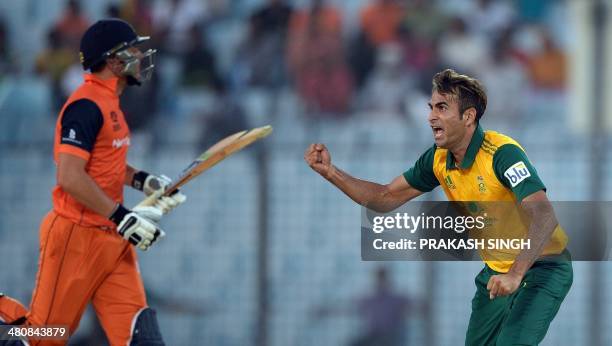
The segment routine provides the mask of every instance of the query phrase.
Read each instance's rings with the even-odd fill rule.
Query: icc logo
[[[528,177],[530,177],[530,173],[525,164],[521,161],[508,168],[504,174],[504,175],[509,181],[513,188],[519,183]]]
[[[121,130],[121,125],[118,121],[118,116],[116,112],[112,111],[111,110],[110,116],[113,123],[113,131],[117,131]]]

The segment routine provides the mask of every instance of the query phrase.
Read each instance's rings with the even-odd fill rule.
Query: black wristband
[[[109,218],[109,219],[117,225],[119,225],[119,224],[123,219],[130,211],[121,204],[118,203],[113,212]]]
[[[133,176],[132,183],[131,181],[131,186],[136,189],[141,191],[143,190],[145,181],[150,174],[144,171],[137,171]]]

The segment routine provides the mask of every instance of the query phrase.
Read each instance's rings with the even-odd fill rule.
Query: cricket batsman
[[[573,271],[567,247],[567,236],[559,225],[546,193],[546,189],[522,147],[512,138],[493,131],[484,131],[479,123],[487,104],[487,97],[480,81],[447,68],[434,76],[428,121],[433,133],[434,145],[423,153],[411,168],[388,184],[384,185],[357,179],[333,165],[329,151],[323,144],[311,144],[305,153],[305,160],[310,167],[359,204],[379,212],[389,212],[416,197],[441,185],[448,199],[452,201],[503,201],[516,203],[519,210],[530,217],[526,231],[532,246],[519,250],[513,260],[497,261],[484,257],[485,265],[475,279],[477,289],[472,302],[472,311],[464,345],[476,346],[491,345],[536,345],[542,341],[573,281]]]
[[[52,193],[53,209],[44,217],[40,229],[40,252],[38,272],[29,311],[16,301],[6,296],[0,298],[0,323],[31,327],[67,325],[71,334],[76,329],[87,304],[91,302],[111,345],[164,345],[154,311],[148,307],[138,266],[135,248],[146,251],[165,235],[158,224],[161,217],[187,199],[180,192],[168,197],[160,197],[154,206],[129,209],[123,205],[123,186],[128,185],[149,195],[169,185],[169,179],[140,171],[127,164],[127,154],[130,143],[130,132],[120,106],[119,97],[126,87],[143,83],[150,77],[153,70],[152,58],[156,50],[150,49],[143,53],[138,46],[149,38],[138,36],[129,24],[119,19],[107,19],[96,22],[83,35],[80,46],[80,57],[85,73],[83,83],[69,98],[60,112],[55,129],[54,157],[57,167],[57,184]],[[29,345],[64,345],[66,340],[34,340],[30,338]],[[6,345],[16,345],[21,343],[4,341]]]

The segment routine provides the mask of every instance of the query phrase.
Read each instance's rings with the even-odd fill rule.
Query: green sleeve
[[[433,164],[436,147],[435,145],[421,155],[421,157],[416,162],[414,166],[407,171],[403,173],[403,176],[410,185],[420,191],[427,192],[432,190],[440,184],[433,171]]]
[[[505,144],[496,151],[493,157],[493,167],[498,180],[505,186],[512,190],[519,202],[528,196],[538,191],[546,189],[533,166],[522,149],[516,145],[512,144]]]

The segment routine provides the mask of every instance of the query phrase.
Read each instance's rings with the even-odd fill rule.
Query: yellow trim
[[[494,146],[486,141],[483,141],[482,146],[494,152],[499,148],[496,146]]]

